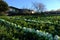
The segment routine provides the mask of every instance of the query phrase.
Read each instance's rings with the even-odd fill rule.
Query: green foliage
[[[26,28],[32,28],[36,30],[41,30],[52,34],[54,37],[55,35],[59,35],[60,36],[60,16],[46,16],[45,18],[44,16],[41,17],[41,16],[1,16],[0,18],[10,22],[14,23],[23,27],[26,27]],[[10,27],[1,26],[2,28],[0,28],[2,30],[4,29],[4,34],[3,35],[9,35],[7,37],[11,38],[10,38],[15,40],[16,39],[16,40],[19,40],[20,37],[21,40],[30,40],[32,38],[33,40],[36,38],[37,39],[40,40],[41,39],[41,40],[44,40],[46,38],[42,37],[40,38],[39,36],[35,35],[35,33],[30,33],[28,32],[28,33],[26,33],[23,30],[19,30],[19,28],[16,29],[16,28],[11,26]],[[3,23],[1,25],[3,25]],[[27,34],[29,34],[27,35]],[[6,30],[6,31],[5,31]],[[3,33],[3,32],[2,32]],[[2,35],[2,34],[1,34]],[[23,38],[23,39],[22,39]]]
[[[0,39],[3,40],[46,40],[46,38],[42,36],[43,37],[39,37],[36,33],[31,32],[33,33],[29,32],[26,32],[19,28],[15,26],[12,26],[12,25],[8,23],[3,20],[0,20],[1,24],[0,22],[0,31],[1,29],[0,34]],[[8,24],[8,25],[7,26],[7,24]],[[27,31],[28,31],[28,30],[27,29]],[[47,40],[48,40],[48,39],[47,38]]]
[[[8,10],[8,5],[5,1],[1,0],[3,1],[0,1],[0,12],[4,12]]]

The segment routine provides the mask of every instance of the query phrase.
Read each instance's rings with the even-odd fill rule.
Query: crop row
[[[40,30],[45,31],[53,34],[54,35],[59,35],[60,37],[60,20],[59,16],[57,17],[39,17],[37,18],[32,16],[32,17],[27,16],[29,17],[25,16],[16,16],[18,17],[12,16],[14,17],[4,17],[6,18],[1,17],[1,18],[13,23],[17,24],[23,26],[21,27],[34,28],[36,31],[37,29]]]
[[[11,23],[2,19],[0,19],[0,23],[4,23],[6,27],[7,25],[7,27],[10,26],[15,27],[21,29],[23,29],[23,31],[33,33],[35,33],[39,36],[44,36],[45,38],[49,38],[49,40],[53,40],[52,34],[51,34],[41,31],[29,28],[23,27],[20,26],[13,23]],[[18,30],[18,29],[17,28],[17,30]]]
[[[44,17],[40,18],[41,20],[39,20],[36,18],[37,20],[32,20],[31,18],[35,18],[35,17],[31,17],[31,18],[28,17],[23,17],[22,15],[21,17],[6,17],[6,18],[2,18],[10,22],[21,25],[22,27],[33,28],[36,30],[38,29],[38,30],[42,30],[53,34],[53,35],[56,35],[56,34],[60,36],[60,21],[59,21],[59,17],[57,17],[57,19],[55,17],[46,17],[45,19]],[[38,18],[39,18],[39,17]],[[49,20],[50,19],[50,20]]]

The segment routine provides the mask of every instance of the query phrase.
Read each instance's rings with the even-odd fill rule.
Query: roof
[[[19,10],[28,11],[32,11],[34,10],[26,9],[21,9],[11,6],[8,7],[11,8]]]
[[[20,9],[12,6],[9,6],[9,8],[11,8],[19,10]]]

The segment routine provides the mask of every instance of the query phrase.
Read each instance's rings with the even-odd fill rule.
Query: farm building
[[[28,9],[19,9],[15,7],[10,6],[8,11],[8,15],[17,15],[28,14],[34,14],[35,12],[35,11]]]
[[[29,14],[33,14],[37,15],[42,14],[34,11],[35,10],[25,9],[21,9],[14,7],[10,6],[8,12],[7,11],[8,15],[23,15],[27,14],[25,15]],[[46,14],[44,15],[60,15],[60,11],[46,11],[42,13]]]

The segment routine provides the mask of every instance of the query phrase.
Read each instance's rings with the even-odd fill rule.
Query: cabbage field
[[[32,15],[28,16],[24,15],[26,16],[0,16],[0,40],[60,40],[60,16],[30,16]]]

